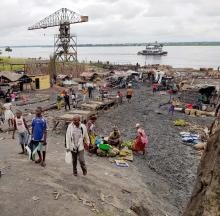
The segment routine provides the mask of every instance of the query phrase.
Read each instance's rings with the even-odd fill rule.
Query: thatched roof
[[[21,74],[16,73],[12,71],[1,71],[0,74],[0,79],[6,79],[10,82],[15,82],[21,80],[21,78],[25,77],[29,77],[27,75]]]
[[[18,81],[23,75],[15,73],[16,72],[8,71],[1,71],[0,73],[0,77],[3,78],[5,78],[12,82]]]

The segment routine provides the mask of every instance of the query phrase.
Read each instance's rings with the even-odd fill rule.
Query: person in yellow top
[[[83,102],[85,102],[86,98],[87,90],[84,86],[81,91],[83,95]]]
[[[127,95],[126,97],[128,101],[130,104],[130,101],[132,97],[133,93],[133,90],[130,84],[129,86],[128,84]]]

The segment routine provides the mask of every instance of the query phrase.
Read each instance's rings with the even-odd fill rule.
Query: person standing
[[[96,153],[97,149],[97,145],[96,147],[95,143],[97,135],[97,131],[96,124],[95,125],[97,118],[97,116],[93,115],[93,117],[92,115],[86,125],[90,141],[89,152],[92,153]]]
[[[157,85],[156,84],[152,84],[152,89],[153,95],[156,93],[157,89]]]
[[[92,92],[93,94],[93,86],[90,84],[88,87],[88,93],[89,99],[92,99],[93,95]]]
[[[123,95],[121,91],[118,91],[117,94],[118,104],[122,104],[123,102]]]
[[[15,92],[12,92],[10,96],[11,96],[11,100],[13,103],[16,99],[16,95]]]
[[[131,86],[129,84],[127,91],[127,99],[130,104],[131,97],[132,99],[133,91],[133,90]]]
[[[13,123],[14,115],[11,109],[12,108],[12,104],[10,103],[6,103],[3,105],[5,109],[4,113],[5,115],[5,121],[7,121],[9,126],[9,128],[13,127]]]
[[[57,96],[56,101],[57,99],[57,109],[60,110],[61,110],[62,104],[62,98],[60,94],[58,92]]]
[[[172,115],[174,115],[175,107],[175,102],[173,101],[171,101],[170,106],[168,110],[169,114],[171,112]]]
[[[71,96],[73,108],[76,108],[77,106],[77,96],[74,90],[73,89]]]
[[[74,115],[73,118],[72,123],[70,123],[67,129],[66,134],[66,148],[67,152],[70,151],[71,151],[72,155],[73,173],[76,177],[77,175],[77,158],[79,158],[79,160],[81,167],[84,176],[87,175],[87,170],[84,157],[84,144],[88,146],[86,147],[89,148],[90,143],[88,134],[86,126],[80,122],[80,116],[78,115]]]
[[[36,110],[36,116],[32,121],[32,142],[34,147],[38,147],[38,151],[37,151],[39,158],[35,163],[39,164],[43,167],[47,166],[46,165],[45,161],[46,157],[47,141],[47,130],[48,128],[46,119],[42,117],[42,108],[40,107],[39,106]],[[42,151],[42,155],[41,153]],[[43,158],[42,156],[43,154]]]
[[[86,97],[87,91],[85,87],[83,87],[82,90],[83,98],[83,102],[87,101],[86,100]]]
[[[67,112],[67,107],[68,107],[70,111],[70,98],[66,91],[65,90],[64,97],[64,101],[65,109]]]
[[[14,128],[13,132],[12,139],[15,139],[15,131],[17,130],[18,132],[19,142],[21,146],[22,150],[23,151],[18,154],[24,154],[25,152],[25,146],[27,145],[28,139],[29,134],[30,136],[30,132],[29,130],[25,119],[22,115],[22,113],[19,109],[18,111],[17,109],[16,116],[14,119]]]

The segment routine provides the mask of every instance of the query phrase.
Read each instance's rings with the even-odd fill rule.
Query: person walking
[[[132,89],[131,85],[129,85],[127,91],[127,96],[126,96],[129,103],[130,103],[133,93],[133,89]]]
[[[70,111],[70,98],[66,91],[65,90],[64,97],[64,101],[65,109],[67,112],[67,107],[68,107]]]
[[[81,167],[84,176],[87,175],[87,170],[84,157],[84,144],[88,146],[86,147],[89,148],[90,143],[88,134],[86,126],[80,122],[80,116],[78,115],[74,115],[73,118],[72,123],[70,123],[67,129],[66,134],[66,152],[71,151],[72,155],[73,173],[76,177],[77,175],[77,158],[79,158],[79,160]]]
[[[32,121],[32,144],[33,146],[38,148],[37,152],[39,157],[39,158],[35,163],[39,164],[43,167],[47,166],[46,165],[45,161],[46,157],[47,141],[47,130],[48,128],[46,119],[42,117],[42,108],[40,107],[39,106],[36,110],[36,116]],[[42,151],[42,155],[41,153]],[[43,154],[43,158],[42,156]]]
[[[17,110],[16,113],[16,117],[14,119],[14,128],[13,132],[12,139],[15,139],[15,133],[16,129],[18,131],[19,143],[21,146],[22,150],[23,151],[18,154],[25,154],[25,146],[27,145],[28,139],[29,134],[30,136],[30,132],[29,130],[25,119],[22,115],[22,112],[19,110]]]

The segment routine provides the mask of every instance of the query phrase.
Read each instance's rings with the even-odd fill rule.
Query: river
[[[85,61],[85,62],[94,61],[108,61],[114,64],[136,64],[137,62],[142,65],[149,64],[166,64],[171,65],[174,67],[192,67],[196,68],[205,67],[210,67],[217,68],[220,64],[220,46],[167,46],[163,49],[169,52],[167,56],[145,56],[137,55],[137,52],[144,49],[146,47],[136,46],[123,46],[121,47],[78,47],[78,59],[80,62]],[[23,47],[21,48],[13,48],[13,50],[10,54],[11,57],[32,58],[36,58],[40,57],[44,59],[48,59],[49,55],[53,53],[53,47]],[[3,55],[9,55],[7,54],[3,53]]]

